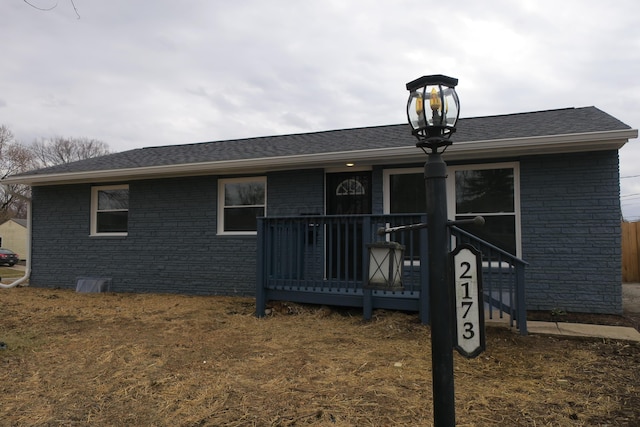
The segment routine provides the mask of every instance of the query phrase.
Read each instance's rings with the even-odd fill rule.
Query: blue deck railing
[[[377,234],[378,229],[425,222],[425,215],[390,214],[383,215],[267,217],[258,219],[256,314],[264,317],[267,300],[283,300],[295,302],[341,306],[362,307],[365,318],[370,318],[373,309],[382,308],[419,312],[422,323],[428,323],[429,317],[426,229],[397,231],[382,237]],[[483,254],[483,278],[486,313],[489,318],[504,318],[526,335],[526,308],[524,296],[524,262],[494,246],[456,227],[450,227],[452,245],[464,242],[472,244]],[[388,290],[366,289],[363,285],[367,279],[369,264],[367,244],[385,239],[398,242],[405,246],[402,289]]]
[[[483,274],[482,274],[485,305],[485,316],[491,319],[504,319],[507,315],[510,326],[516,326],[522,334],[527,334],[525,286],[524,271],[527,264],[526,262],[460,228],[453,226],[450,231],[454,244],[469,243],[481,252],[482,258]]]

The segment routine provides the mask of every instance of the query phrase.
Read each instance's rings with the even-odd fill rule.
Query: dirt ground
[[[418,323],[418,315],[376,310],[373,321],[363,322],[360,312],[282,303],[276,304],[267,319],[254,318],[254,301],[246,298],[135,294],[78,294],[71,290],[49,290],[26,287],[0,290],[0,339],[7,347],[0,350],[0,426],[144,426],[432,426],[430,329]],[[599,339],[571,339],[533,335],[522,337],[503,327],[487,327],[487,350],[474,360],[455,356],[456,417],[459,426],[640,426],[640,344]]]

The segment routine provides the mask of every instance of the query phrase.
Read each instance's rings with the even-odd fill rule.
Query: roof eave
[[[622,130],[569,134],[561,135],[491,140],[455,143],[450,146],[444,156],[446,160],[456,160],[490,158],[519,157],[530,155],[537,155],[571,153],[620,149],[630,140],[638,137],[638,129],[626,129]]]
[[[341,166],[347,161],[365,164],[393,164],[415,162],[420,153],[415,146],[334,152],[311,154],[244,159],[118,169],[39,175],[25,175],[5,178],[1,184],[24,184],[33,186],[118,181],[205,175],[222,175],[242,173],[262,173],[278,170],[325,168]],[[455,142],[450,146],[445,154],[445,160],[472,160],[476,159],[516,157],[528,155],[554,154],[619,149],[630,139],[637,138],[638,129],[625,129],[621,130],[534,137]]]

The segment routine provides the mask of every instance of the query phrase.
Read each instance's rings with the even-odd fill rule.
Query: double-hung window
[[[242,178],[219,179],[218,227],[218,234],[255,234],[257,230],[257,218],[266,215],[266,177],[246,177]]]
[[[129,189],[128,185],[113,185],[109,186],[98,186],[92,187],[91,200],[91,235],[126,235],[128,231],[129,203]]]
[[[450,179],[449,186],[454,186],[454,195],[449,202],[449,212],[457,219],[468,219],[481,215],[485,220],[485,226],[462,225],[461,228],[468,228],[470,232],[498,247],[516,256],[520,255],[519,243],[520,239],[519,208],[519,171],[517,163],[501,163],[496,164],[457,166],[449,168]]]

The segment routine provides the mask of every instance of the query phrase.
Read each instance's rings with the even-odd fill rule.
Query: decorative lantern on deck
[[[396,242],[390,242],[383,241],[368,244],[369,258],[369,270],[368,281],[365,287],[369,289],[392,290],[397,290],[402,289],[402,277],[404,253],[404,246]]]

